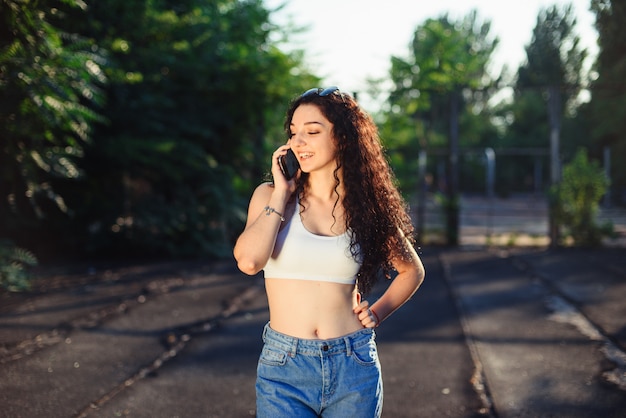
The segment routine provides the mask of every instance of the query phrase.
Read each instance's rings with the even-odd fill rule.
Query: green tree
[[[556,6],[541,10],[538,15],[531,42],[526,48],[527,61],[519,68],[516,86],[520,91],[527,89],[535,89],[540,90],[553,85],[558,86],[562,92],[562,98],[565,109],[575,100],[581,88],[582,76],[581,70],[587,54],[586,50],[580,48],[580,38],[575,32],[576,21],[571,4],[561,9]]]
[[[0,112],[0,235],[34,247],[42,237],[36,238],[29,233],[33,225],[46,225],[51,214],[69,211],[65,198],[53,185],[57,179],[76,179],[82,174],[77,162],[89,137],[92,123],[102,119],[94,109],[102,103],[101,85],[105,80],[102,67],[106,62],[97,47],[86,39],[53,24],[69,10],[85,8],[81,0],[66,0],[60,3],[52,1],[22,1],[0,0]]]
[[[394,86],[389,97],[389,106],[383,131],[383,135],[394,150],[391,157],[395,167],[402,167],[398,175],[405,189],[414,189],[415,183],[409,179],[414,178],[417,171],[417,155],[420,150],[427,150],[448,145],[448,171],[446,176],[448,211],[448,243],[455,244],[458,240],[458,183],[459,131],[463,132],[464,142],[468,144],[486,143],[486,137],[496,132],[485,127],[490,126],[486,109],[493,81],[487,72],[487,64],[498,42],[489,36],[490,22],[478,23],[476,11],[458,22],[451,21],[446,14],[438,19],[429,19],[416,30],[411,44],[408,58],[392,57],[391,78]],[[484,123],[475,123],[479,119]]]
[[[626,153],[626,105],[626,55],[623,50],[626,43],[626,34],[624,30],[626,23],[626,5],[623,1],[601,0],[592,0],[591,6],[596,15],[596,27],[599,37],[598,41],[599,51],[594,71],[598,77],[591,83],[592,99],[590,105],[591,134],[595,143],[599,148],[610,147],[612,156],[612,184],[616,190],[619,203],[626,203],[624,191],[626,187],[626,166],[620,162]]]
[[[515,148],[542,148],[546,150],[550,148],[551,128],[574,135],[576,130],[569,129],[577,114],[578,98],[583,82],[582,67],[588,52],[580,47],[580,38],[575,32],[576,22],[571,5],[561,9],[556,6],[541,10],[538,16],[530,44],[526,47],[526,62],[519,67],[515,84],[513,100],[502,112],[506,114],[505,118],[512,121],[508,127],[501,146]],[[502,180],[506,182],[506,188],[519,191],[520,179],[533,170],[534,159],[518,159],[517,164],[511,164],[498,173]],[[558,151],[565,151],[571,156],[581,141],[570,136],[562,140]],[[544,165],[548,173],[548,162],[546,158]]]
[[[549,150],[550,159],[546,162],[549,168],[551,184],[557,184],[561,176],[560,162],[563,148],[562,144],[570,141],[561,138],[564,123],[574,118],[578,104],[576,100],[582,85],[582,68],[587,52],[579,47],[580,40],[574,31],[576,23],[570,4],[562,9],[554,6],[540,11],[530,44],[526,48],[527,62],[519,67],[515,90],[515,97],[512,105],[514,117],[507,136],[507,143],[515,147],[526,148],[535,146]],[[506,173],[513,187],[516,178],[522,177],[534,169],[532,160],[527,159],[518,164],[509,166]],[[554,246],[559,240],[559,229],[555,219],[550,217],[550,239]],[[556,211],[552,206],[551,214]],[[556,203],[551,199],[551,205]]]

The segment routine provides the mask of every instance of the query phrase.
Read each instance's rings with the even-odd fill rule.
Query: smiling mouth
[[[300,153],[299,155],[300,159],[307,159],[312,157],[314,155],[311,153]]]

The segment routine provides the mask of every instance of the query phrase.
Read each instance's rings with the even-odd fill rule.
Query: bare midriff
[[[270,318],[270,327],[275,331],[298,338],[307,339],[332,339],[350,334],[364,328],[352,310],[358,303],[358,293],[355,285],[305,280],[265,278],[265,284],[269,304]]]

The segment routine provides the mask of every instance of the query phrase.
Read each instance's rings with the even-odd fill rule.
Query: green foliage
[[[581,70],[583,62],[587,55],[586,51],[580,48],[580,38],[574,31],[576,23],[571,4],[561,8],[554,6],[541,10],[534,28],[531,43],[526,47],[527,63],[519,68],[517,84],[517,88],[544,88],[551,85],[560,86],[565,94],[565,102],[577,96],[581,86]]]
[[[591,8],[596,14],[596,28],[598,32],[598,40],[599,52],[594,68],[597,77],[591,84],[592,99],[590,104],[592,135],[593,140],[598,148],[610,147],[613,156],[612,167],[612,185],[621,204],[626,204],[626,165],[622,163],[623,157],[626,153],[626,138],[624,134],[626,130],[626,91],[623,84],[626,79],[626,55],[623,50],[626,43],[626,3],[622,1],[608,0],[591,0]]]
[[[30,276],[27,270],[28,267],[36,266],[38,263],[37,259],[31,252],[15,246],[10,242],[3,240],[0,243],[0,287],[12,291],[21,291],[29,289],[30,285]]]
[[[68,211],[64,198],[51,185],[51,179],[76,178],[82,174],[76,162],[83,153],[82,146],[89,137],[92,123],[103,120],[94,109],[103,102],[99,85],[105,81],[102,67],[106,62],[95,46],[88,39],[63,31],[52,23],[63,15],[65,10],[84,6],[82,1],[68,0],[59,5],[54,1],[35,1],[31,2],[0,0],[0,139],[0,197],[5,203],[0,206],[0,218],[10,224],[22,217],[40,219],[46,216],[45,205],[51,203],[59,210]]]
[[[577,153],[573,160],[563,168],[563,175],[560,183],[552,187],[551,191],[553,215],[557,224],[565,228],[573,240],[575,245],[584,246],[592,246],[599,245],[604,235],[611,235],[611,225],[599,226],[596,221],[600,198],[605,194],[608,186],[608,180],[603,171],[596,162],[588,160],[586,152],[581,149]]]
[[[302,67],[302,53],[283,54],[273,40],[278,29],[272,25],[262,0],[185,0],[174,2],[162,0],[110,0],[86,4],[79,0],[43,0],[31,2],[0,0],[0,34],[0,137],[9,139],[0,143],[0,197],[10,205],[0,204],[0,231],[21,245],[52,256],[71,253],[77,256],[222,256],[230,253],[230,243],[243,227],[246,201],[267,170],[270,150],[283,141],[282,118],[289,98],[318,81]]]
[[[111,64],[106,70],[110,81],[106,89],[109,104],[105,113],[110,122],[95,132],[93,144],[86,150],[84,171],[91,180],[87,192],[89,203],[82,221],[89,232],[89,252],[132,255],[221,256],[229,254],[233,236],[239,233],[243,224],[245,204],[252,187],[260,182],[268,164],[267,151],[276,144],[267,138],[283,141],[282,120],[276,123],[276,115],[282,115],[289,96],[300,89],[290,75],[291,68],[298,65],[297,59],[279,51],[270,41],[272,30],[268,12],[259,1],[221,0],[217,1],[191,0],[176,3],[155,1],[135,2],[114,0],[95,4],[88,10],[89,24],[80,30],[95,38],[110,51]]]

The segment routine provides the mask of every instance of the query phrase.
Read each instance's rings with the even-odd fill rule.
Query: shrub
[[[609,185],[609,181],[603,171],[595,161],[589,161],[585,150],[579,149],[573,160],[563,168],[562,179],[560,183],[552,187],[550,191],[552,202],[551,206],[556,224],[564,229],[564,232],[570,236],[576,246],[599,246],[603,237],[612,234],[612,225],[598,225],[596,218],[601,197],[605,194]]]

